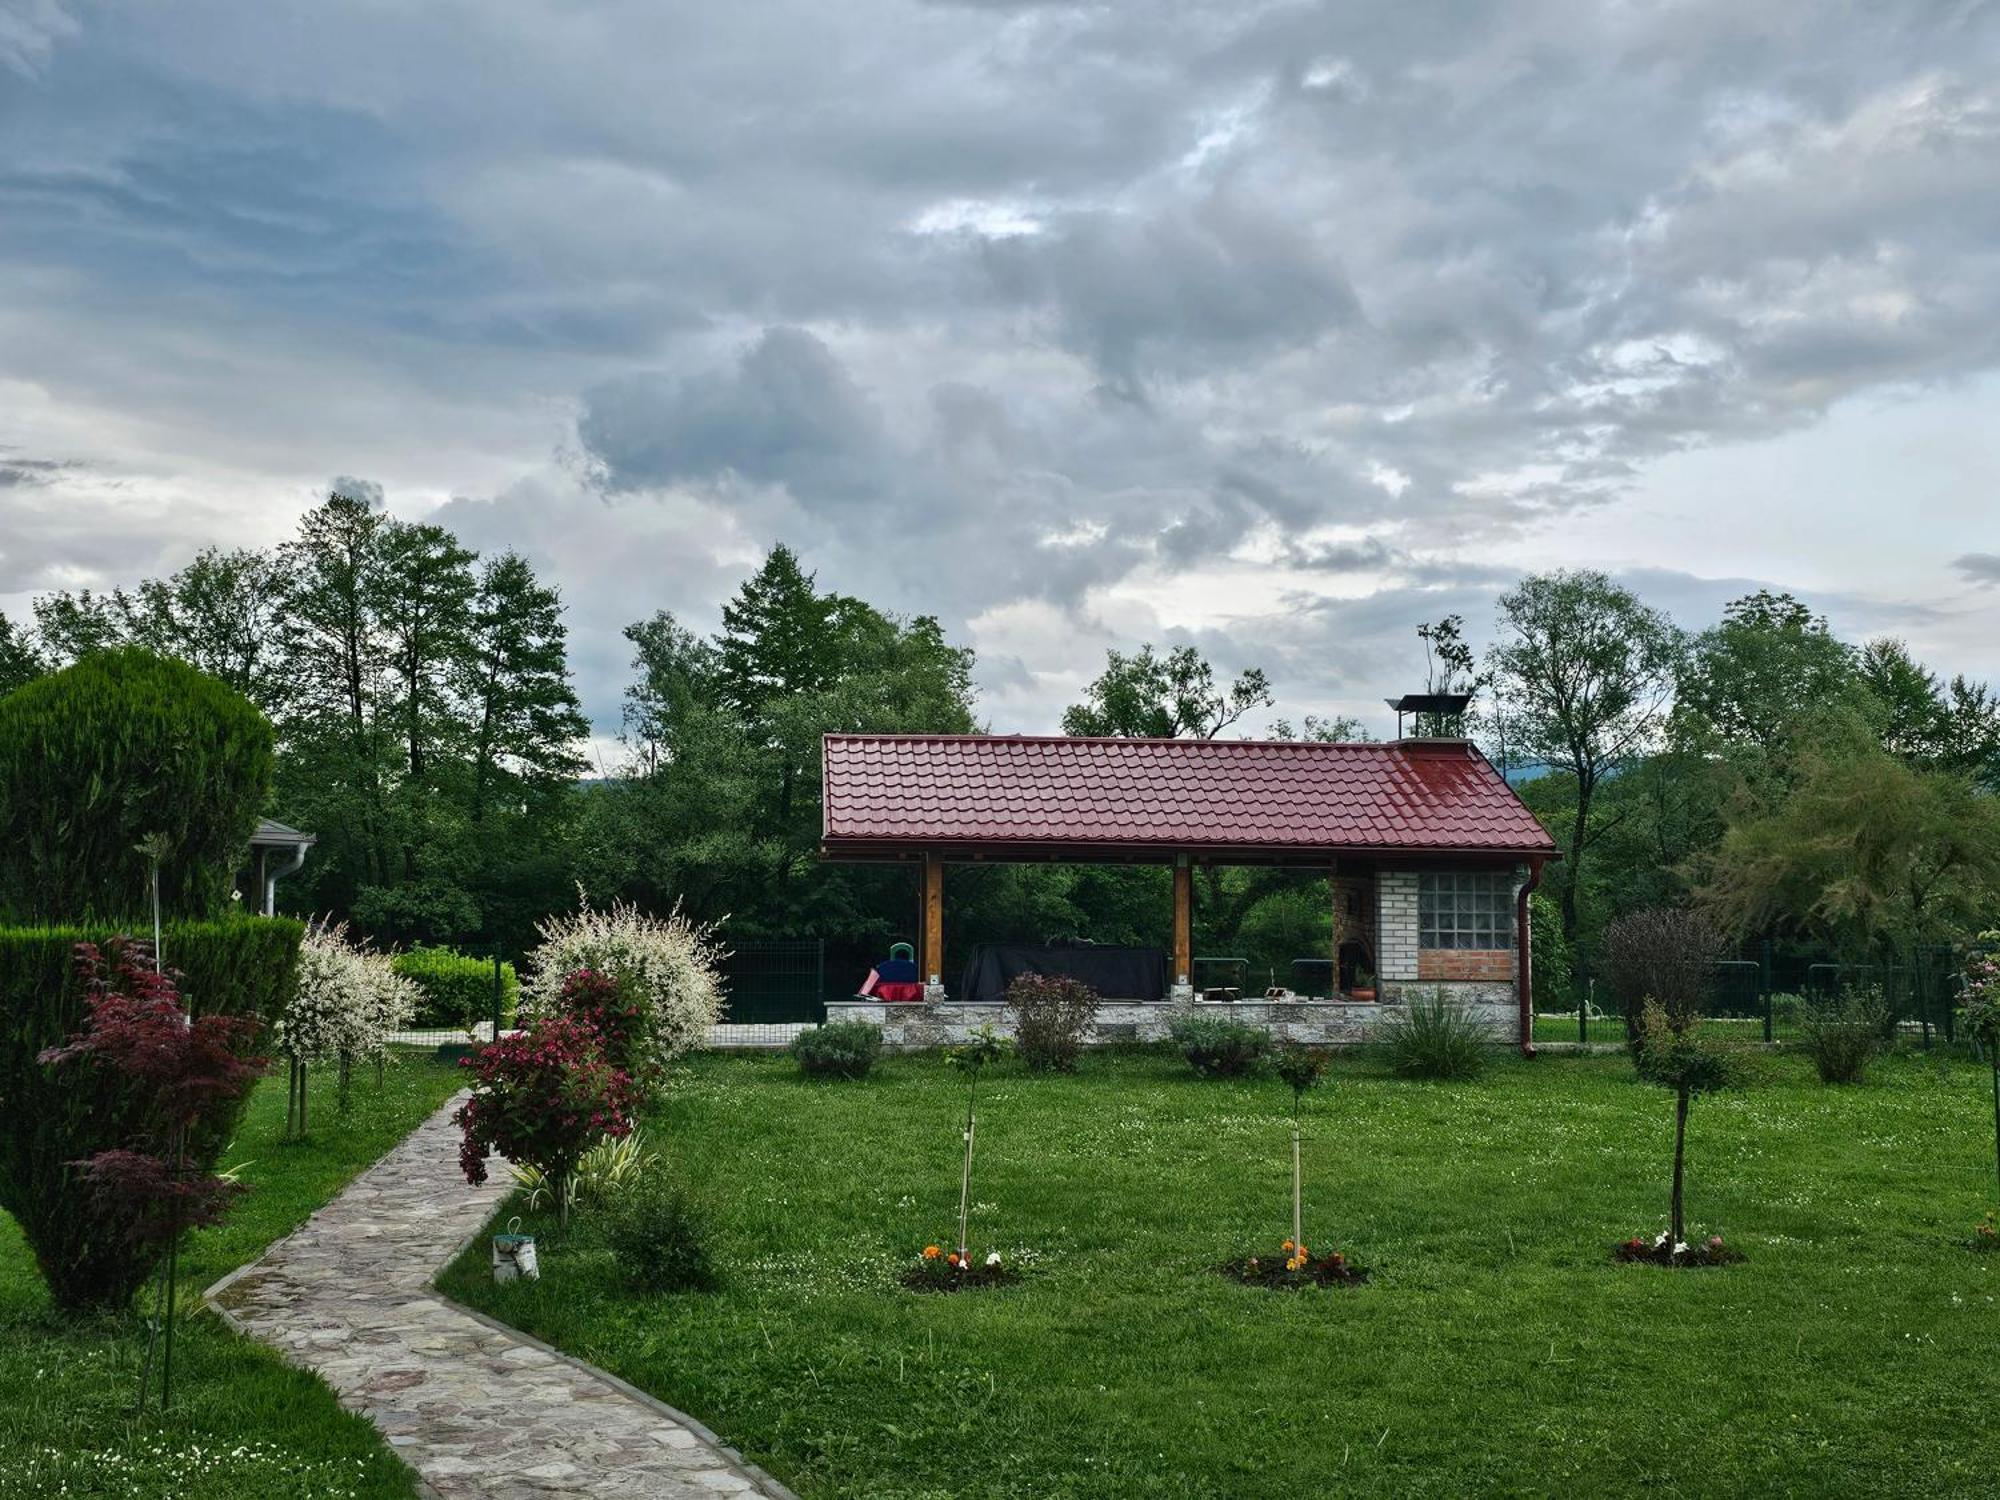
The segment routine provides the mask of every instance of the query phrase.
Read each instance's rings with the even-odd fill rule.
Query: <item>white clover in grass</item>
[[[551,917],[537,926],[542,942],[526,956],[529,972],[520,989],[523,1013],[531,1018],[557,1012],[564,979],[581,968],[607,972],[630,986],[646,1010],[641,1029],[652,1061],[663,1066],[704,1043],[709,1028],[721,1020],[725,1003],[718,963],[728,955],[715,940],[713,928],[692,922],[676,908],[666,918],[644,914],[633,903],[615,902],[607,909],[594,909],[585,901],[574,914]]]

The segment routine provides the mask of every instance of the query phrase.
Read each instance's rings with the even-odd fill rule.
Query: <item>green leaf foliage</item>
[[[82,1027],[86,1014],[85,996],[74,969],[74,949],[79,942],[104,943],[118,934],[108,927],[0,927],[0,1206],[17,1219],[59,1304],[121,1306],[137,1286],[128,1261],[115,1247],[91,1243],[89,1216],[80,1212],[72,1164],[101,1151],[124,1147],[123,1080],[107,1070],[51,1069],[37,1061],[42,1050],[61,1044]],[[254,1015],[269,1024],[288,1001],[304,927],[289,919],[239,918],[213,923],[168,923],[163,932],[164,957],[178,978],[183,1004],[191,1014]],[[231,1137],[242,1108],[240,1101],[202,1120],[188,1142],[188,1157],[200,1170],[210,1169]]]
[[[174,917],[213,917],[222,911],[271,781],[273,735],[267,722],[244,697],[195,669],[133,647],[88,656],[71,667],[20,687],[0,701],[0,918],[16,922],[133,920],[150,913],[149,863],[135,848],[151,836],[164,835],[166,854],[160,866],[162,911]]]

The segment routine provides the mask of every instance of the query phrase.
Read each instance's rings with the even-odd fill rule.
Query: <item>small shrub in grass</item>
[[[829,1022],[800,1032],[790,1047],[805,1076],[815,1079],[858,1080],[867,1076],[881,1053],[881,1029],[866,1021]]]
[[[1822,1082],[1829,1085],[1863,1083],[1870,1064],[1882,1048],[1889,1010],[1878,987],[1847,988],[1838,998],[1806,1006],[1801,1021],[1801,1037]]]
[[[1022,1061],[1032,1071],[1072,1072],[1095,1014],[1099,998],[1091,987],[1071,977],[1026,973],[1016,976],[1008,986],[1006,1002],[1014,1021],[1015,1039]]]
[[[658,1172],[647,1175],[606,1211],[603,1229],[606,1244],[614,1254],[622,1276],[633,1290],[649,1294],[716,1290],[722,1283],[711,1248],[711,1225],[705,1208],[674,1178]]]
[[[1389,1067],[1401,1077],[1448,1081],[1465,1081],[1477,1078],[1485,1068],[1492,1039],[1488,1026],[1470,1009],[1441,988],[1411,994],[1402,1006],[1388,1013],[1380,1031],[1380,1048]]]
[[[498,1154],[517,1165],[534,1165],[552,1186],[560,1224],[567,1224],[572,1195],[568,1185],[583,1154],[600,1140],[630,1133],[631,1079],[605,1058],[598,1035],[585,1024],[563,1015],[536,1017],[526,1029],[486,1045],[464,1061],[474,1077],[472,1096],[452,1116],[464,1132],[459,1161],[469,1183],[485,1182],[489,1155]]]
[[[1806,1002],[1803,996],[1792,992],[1775,992],[1770,997],[1769,1002],[1772,1019],[1775,1024],[1789,1026],[1798,1024],[1804,1019]]]
[[[1197,1016],[1176,1020],[1170,1028],[1170,1036],[1196,1074],[1204,1078],[1234,1078],[1246,1075],[1258,1066],[1270,1045],[1266,1031],[1245,1023],[1223,1018]]]

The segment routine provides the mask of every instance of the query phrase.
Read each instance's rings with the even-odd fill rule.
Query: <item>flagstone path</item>
[[[368,1416],[435,1497],[513,1500],[614,1496],[629,1500],[732,1496],[795,1500],[783,1486],[741,1458],[702,1425],[613,1377],[448,1301],[430,1287],[431,1279],[483,1225],[510,1189],[504,1169],[481,1188],[468,1187],[458,1169],[454,1099],[293,1234],[209,1290],[209,1299],[232,1325],[327,1380],[344,1406]]]

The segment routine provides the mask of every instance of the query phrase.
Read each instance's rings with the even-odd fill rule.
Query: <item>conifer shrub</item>
[[[211,918],[222,914],[269,788],[273,756],[271,727],[250,702],[215,678],[137,647],[95,654],[0,697],[0,920],[24,924],[47,922],[151,923],[151,865],[136,851],[141,843],[158,840],[161,907],[168,917]]]

